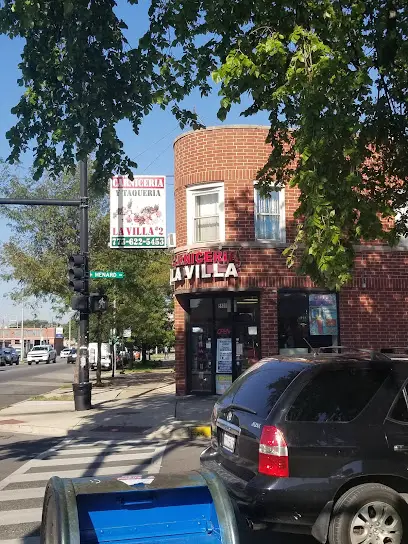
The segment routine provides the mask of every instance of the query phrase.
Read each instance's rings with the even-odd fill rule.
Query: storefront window
[[[331,293],[280,291],[278,297],[279,352],[286,355],[307,353],[313,348],[333,346],[338,344],[338,321],[337,294]]]

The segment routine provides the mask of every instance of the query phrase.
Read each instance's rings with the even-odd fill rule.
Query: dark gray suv
[[[212,443],[201,455],[202,464],[219,475],[251,525],[257,527],[268,525],[275,529],[312,534],[320,543],[341,544],[401,544],[408,542],[408,509],[404,497],[408,494],[408,362],[393,361],[381,355],[375,360],[361,354],[330,357],[272,359],[261,361],[238,378],[215,405],[212,417]]]

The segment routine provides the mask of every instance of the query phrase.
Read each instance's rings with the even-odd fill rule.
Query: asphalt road
[[[29,366],[24,364],[10,366],[0,367],[0,409],[34,396],[46,393],[60,386],[65,383],[72,383],[73,379],[74,365],[66,363],[66,359],[62,360],[58,358],[56,363],[50,364],[40,363],[36,365]]]
[[[64,384],[72,383],[74,367],[59,359],[58,363],[47,365],[43,363],[33,366],[23,365],[8,367],[0,367],[0,408],[23,400],[33,396],[43,394]],[[62,439],[14,433],[2,432],[0,424],[0,481],[18,469],[24,470],[23,466],[29,461],[58,444]],[[168,444],[162,460],[161,473],[170,473],[196,470],[199,466],[199,456],[204,446],[202,442],[181,442]],[[274,533],[268,530],[264,531],[250,532],[243,528],[240,538],[240,544],[317,544],[314,540],[309,537],[285,534],[285,535]],[[7,509],[11,506],[6,503],[0,503],[0,520],[1,516],[2,505]],[[14,508],[24,510],[24,505],[17,504]]]

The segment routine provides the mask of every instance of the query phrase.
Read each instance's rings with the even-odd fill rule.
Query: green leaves
[[[131,327],[138,341],[154,345],[161,343],[161,339],[168,334],[169,315],[172,307],[168,274],[172,257],[165,251],[155,250],[121,251],[109,249],[109,218],[106,198],[90,190],[90,237],[91,241],[90,262],[91,269],[102,270],[120,270],[125,272],[125,280],[101,280],[92,282],[91,288],[103,287],[111,302],[110,309],[103,318],[107,329],[113,328],[113,299],[117,300],[116,322],[119,329]],[[18,286],[13,293],[14,298],[50,299],[62,314],[69,308],[72,294],[68,287],[67,270],[67,259],[70,254],[77,253],[79,246],[79,209],[69,207],[21,207],[1,206],[0,212],[9,222],[13,233],[10,241],[2,245],[2,256],[3,262],[2,279],[16,281]],[[72,198],[79,193],[79,175],[66,173],[57,182],[47,177],[34,184],[31,178],[19,179],[10,168],[0,163],[0,185],[2,194],[8,197],[30,198]]]
[[[36,180],[47,170],[56,177],[86,153],[95,152],[95,181],[104,191],[106,178],[113,172],[130,173],[135,164],[125,155],[115,127],[120,120],[129,119],[137,135],[143,117],[157,104],[171,109],[182,127],[201,128],[197,114],[182,107],[183,99],[197,88],[205,97],[213,90],[211,79],[219,86],[220,104],[218,116],[222,121],[245,94],[253,101],[241,114],[245,116],[267,111],[270,122],[271,155],[257,177],[260,189],[289,186],[299,190],[298,235],[288,253],[288,264],[311,276],[316,283],[338,288],[350,279],[356,243],[375,238],[395,244],[400,234],[408,230],[404,213],[389,232],[383,229],[379,216],[390,217],[407,206],[408,148],[407,90],[408,86],[408,4],[395,1],[391,10],[388,2],[353,0],[287,0],[280,2],[237,0],[215,2],[208,0],[151,0],[149,10],[150,26],[135,48],[131,48],[123,33],[127,26],[115,14],[113,1],[54,0],[50,2],[4,0],[0,13],[0,31],[27,40],[22,59],[20,83],[28,89],[13,111],[19,120],[7,135],[11,146],[10,161],[16,161],[34,139]]]

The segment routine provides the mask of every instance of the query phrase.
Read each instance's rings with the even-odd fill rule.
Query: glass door
[[[213,349],[212,341],[213,333],[213,306],[211,298],[192,298],[190,301],[190,323],[189,346],[189,354],[190,388],[191,392],[213,393]]]
[[[259,300],[258,296],[248,295],[234,298],[234,310],[236,357],[235,374],[234,378],[238,377],[242,373],[253,364],[259,361],[260,357],[260,342],[259,319]]]
[[[233,348],[233,334],[232,311],[232,296],[215,298],[215,330],[216,352],[216,363],[215,390],[216,394],[222,394],[229,386],[232,382],[233,376],[233,362],[235,354]]]

